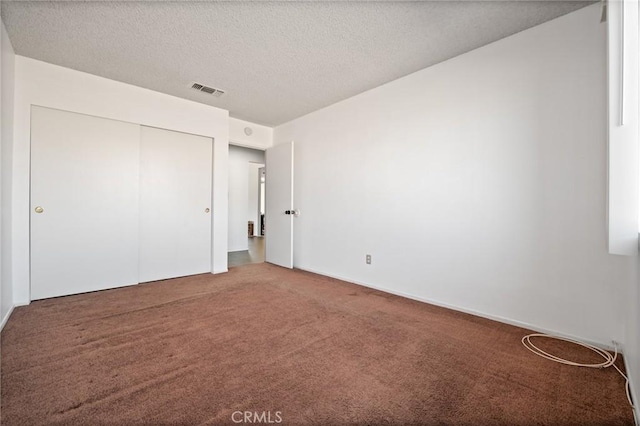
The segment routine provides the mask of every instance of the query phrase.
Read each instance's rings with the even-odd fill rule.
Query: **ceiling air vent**
[[[218,89],[207,86],[197,83],[193,83],[191,87],[191,88],[214,96],[219,97],[225,93],[223,90]]]

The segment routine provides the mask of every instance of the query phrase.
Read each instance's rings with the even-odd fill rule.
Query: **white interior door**
[[[266,150],[266,194],[265,235],[266,239],[265,258],[267,262],[293,269],[293,217],[291,213],[294,208],[293,203],[293,169],[294,149],[293,142],[280,144]]]
[[[139,282],[145,282],[203,273],[211,271],[211,207],[212,185],[212,139],[204,137],[161,129],[141,126],[140,178],[140,251]]]
[[[31,109],[31,296],[32,300],[129,285],[138,283],[138,187],[140,126],[133,124],[35,106]]]

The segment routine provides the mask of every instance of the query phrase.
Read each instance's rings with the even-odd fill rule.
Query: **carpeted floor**
[[[282,420],[282,424],[353,425],[401,424],[540,425],[588,424],[633,425],[633,417],[626,400],[623,380],[614,369],[598,370],[563,366],[535,356],[522,347],[520,340],[527,330],[424,304],[309,273],[288,270],[265,264],[255,264],[235,268],[221,276],[203,275],[42,301],[16,309],[2,333],[1,386],[1,425],[153,425],[232,424],[244,416],[233,412],[251,411],[251,423]],[[588,353],[555,343],[553,349],[584,360],[592,359]]]

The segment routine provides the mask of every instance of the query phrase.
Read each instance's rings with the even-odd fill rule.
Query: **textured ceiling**
[[[591,2],[561,1],[310,2],[157,2],[69,1],[63,2],[2,0],[2,17],[17,54],[227,109],[232,116],[268,125],[277,125],[395,79],[585,6]],[[193,81],[226,90],[226,94],[217,98],[189,89]]]

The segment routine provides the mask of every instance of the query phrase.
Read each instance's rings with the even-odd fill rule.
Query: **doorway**
[[[253,263],[260,263],[265,261],[265,198],[265,192],[264,185],[266,181],[265,166],[265,155],[263,151],[230,145],[229,150],[229,243],[228,266],[233,267]]]
[[[259,233],[258,233],[261,237],[265,237],[265,229],[266,219],[265,221],[266,209],[265,207],[266,203],[266,176],[265,167],[258,168],[259,180],[259,205],[258,209]]]

